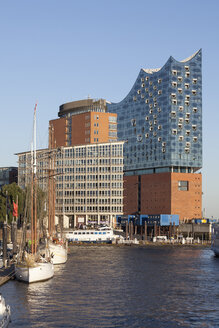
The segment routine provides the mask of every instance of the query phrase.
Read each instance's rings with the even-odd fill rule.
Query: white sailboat
[[[10,306],[5,304],[5,300],[3,296],[0,293],[0,326],[1,328],[5,328],[8,327],[9,323],[11,319],[11,315]]]
[[[48,261],[43,258],[42,258],[38,260],[33,259],[32,261],[28,257],[23,261],[21,262],[16,265],[15,274],[17,280],[22,281],[27,283],[31,283],[36,282],[48,280],[54,276],[54,268],[53,264],[49,259]]]
[[[62,264],[66,263],[67,259],[67,246],[65,242],[65,244],[61,241],[55,241],[57,242],[50,241],[48,246],[49,246],[51,256],[51,260],[54,265],[58,264]]]
[[[33,143],[34,147],[31,146],[32,160],[32,174],[31,207],[31,248],[32,254],[28,254],[27,252],[20,252],[20,259],[15,267],[15,275],[18,280],[28,283],[43,281],[52,278],[54,274],[54,267],[51,261],[49,256],[43,256],[37,255],[37,189],[37,185],[36,172],[37,174],[36,165],[36,105],[35,104],[34,113],[34,132],[33,137],[34,141]],[[32,151],[32,147],[34,150]]]
[[[49,238],[49,236],[47,241],[46,239],[46,243],[45,245],[45,240],[40,246],[40,250],[39,250],[41,255],[44,259],[46,257],[46,253],[49,251],[50,256],[52,264],[55,265],[62,264],[66,263],[67,259],[67,242],[65,243],[64,244],[63,239],[53,238]],[[46,245],[47,243],[47,247]]]

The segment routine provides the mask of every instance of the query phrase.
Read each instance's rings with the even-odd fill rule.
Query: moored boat
[[[37,282],[47,280],[53,277],[54,273],[54,268],[50,258],[49,254],[45,252],[44,256],[40,256],[37,252],[39,249],[39,237],[37,232],[38,228],[37,205],[37,173],[36,150],[36,105],[34,109],[34,129],[33,140],[31,148],[33,151],[31,150],[31,186],[31,237],[31,249],[32,250],[28,249],[29,253],[26,252],[23,241],[25,241],[25,237],[22,240],[22,246],[18,255],[17,263],[15,266],[15,275],[17,279],[24,282],[29,283]],[[26,226],[27,217],[25,214],[25,219],[24,221]],[[25,236],[25,228],[23,226],[23,232]],[[27,212],[25,209],[25,213]]]
[[[55,240],[57,241],[49,241],[48,246],[50,251],[51,259],[51,260],[54,265],[58,264],[62,264],[66,263],[67,259],[67,243],[59,240]]]
[[[42,259],[42,260],[38,262],[34,261],[32,264],[28,264],[25,262],[20,262],[17,266],[16,264],[15,275],[17,280],[22,281],[28,283],[43,281],[47,280],[53,277],[54,273],[54,267],[52,263],[48,262],[44,259]]]
[[[112,242],[116,237],[116,235],[114,235],[113,229],[109,227],[100,227],[102,228],[90,229],[85,229],[69,230],[65,232],[65,236],[68,241],[68,242],[72,242],[93,243],[112,243]]]
[[[10,306],[8,305],[6,305],[4,297],[0,294],[0,326],[1,328],[5,328],[8,327],[9,323],[11,319],[11,315]]]
[[[211,248],[214,252],[216,256],[219,256],[219,223],[216,223],[212,225],[212,237]]]

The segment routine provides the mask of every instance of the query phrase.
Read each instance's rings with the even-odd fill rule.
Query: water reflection
[[[93,247],[71,247],[67,264],[55,267],[55,274],[54,278],[46,282],[28,285],[13,281],[3,286],[4,292],[8,290],[6,299],[11,306],[13,311],[11,327],[107,327],[216,327],[218,317],[219,299],[219,289],[218,278],[219,260],[215,259],[211,251],[194,248],[160,247],[152,248],[95,246]]]

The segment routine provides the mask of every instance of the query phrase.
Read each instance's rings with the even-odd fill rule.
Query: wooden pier
[[[7,268],[1,268],[0,271],[0,286],[1,286],[11,279],[13,279],[15,274],[15,267],[13,263],[12,265],[11,265]]]

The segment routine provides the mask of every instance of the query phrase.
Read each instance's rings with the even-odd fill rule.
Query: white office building
[[[44,191],[48,191],[48,176],[54,177],[55,183],[55,215],[58,217],[68,217],[73,226],[87,225],[106,224],[113,226],[116,219],[116,215],[123,215],[123,147],[124,141],[119,142],[103,143],[82,145],[71,147],[63,147],[54,150],[44,149],[37,151],[37,178],[38,184]],[[31,152],[27,152],[17,154],[19,159],[18,178],[18,183],[21,188],[25,188],[31,181]]]

